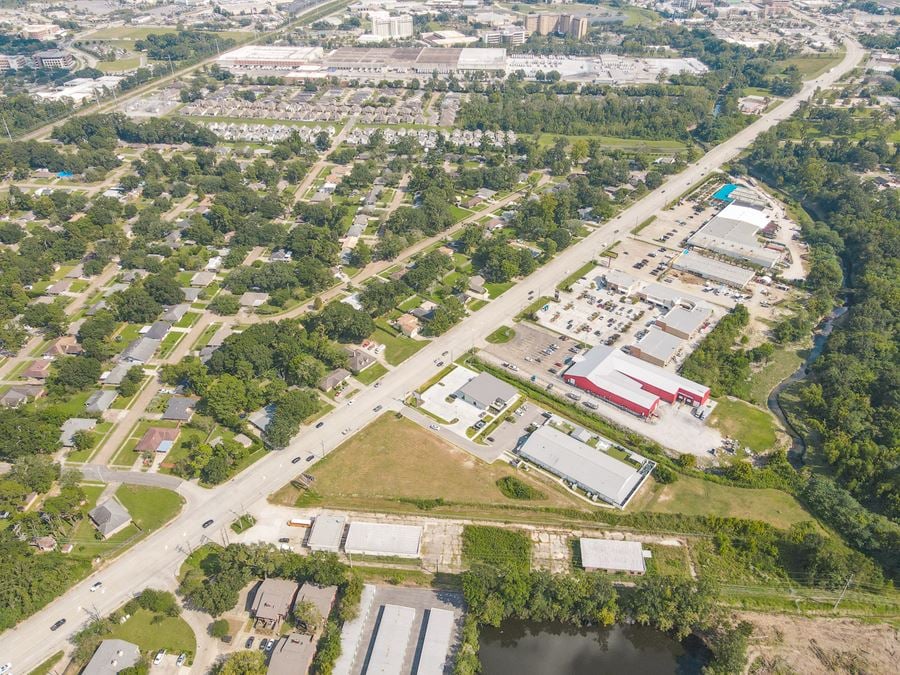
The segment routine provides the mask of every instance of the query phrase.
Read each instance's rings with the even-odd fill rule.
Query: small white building
[[[582,567],[588,571],[603,571],[611,573],[617,573],[622,572],[633,575],[643,575],[646,571],[645,558],[650,557],[650,551],[644,551],[640,542],[587,538],[580,538],[579,542]]]

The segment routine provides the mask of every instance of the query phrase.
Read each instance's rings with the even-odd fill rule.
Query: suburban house
[[[296,583],[287,579],[268,578],[261,582],[255,593],[251,611],[257,627],[276,629],[289,615],[294,603],[298,588]]]
[[[269,298],[269,294],[264,292],[253,292],[249,291],[242,294],[239,299],[239,303],[242,307],[255,308],[265,304]]]
[[[175,421],[186,422],[190,421],[198,399],[181,396],[172,396],[167,403],[165,411],[163,412],[162,419]]]
[[[50,375],[51,361],[47,359],[35,359],[21,374],[22,378],[44,380]]]
[[[32,540],[31,544],[40,552],[51,552],[57,548],[57,543],[54,537],[50,536],[45,536],[41,537],[38,537]]]
[[[85,411],[90,414],[100,414],[107,410],[118,395],[118,392],[114,390],[102,390],[94,392],[86,401],[85,406]]]
[[[134,448],[136,452],[168,452],[176,441],[179,434],[179,428],[159,427],[150,427],[143,435]]]
[[[153,340],[162,340],[169,332],[172,326],[169,322],[159,320],[150,325],[143,333],[143,337]]]
[[[140,660],[140,651],[137,645],[123,640],[115,639],[108,639],[102,641],[87,664],[82,671],[82,675],[115,675],[121,671],[136,666]]]
[[[364,370],[375,362],[375,358],[365,351],[361,349],[348,347],[346,350],[348,354],[348,367],[353,374],[357,374]]]
[[[282,637],[273,650],[268,667],[267,675],[292,675],[309,672],[315,652],[322,626],[319,626],[317,630],[310,634],[291,633]],[[296,603],[304,601],[312,603],[323,618],[327,619],[332,609],[337,593],[337,586],[318,587],[308,583],[304,583],[296,597]]]
[[[113,496],[97,506],[88,513],[90,519],[103,537],[108,538],[127,527],[131,522],[131,517],[128,511]]]
[[[398,330],[406,336],[413,338],[417,336],[420,326],[418,318],[410,314],[403,314],[395,320],[395,324]]]
[[[327,392],[332,390],[347,380],[350,376],[350,372],[343,368],[338,368],[329,373],[319,382],[318,387],[323,391]]]
[[[60,442],[63,447],[74,447],[74,440],[77,433],[91,430],[96,426],[97,420],[88,418],[70,418],[64,422],[61,428]]]
[[[274,417],[275,407],[272,403],[250,414],[247,419],[250,423],[260,431],[264,433]]]
[[[468,279],[468,288],[471,293],[482,296],[486,295],[485,280],[483,276],[479,275],[474,275]]]
[[[150,360],[160,345],[160,340],[153,339],[146,337],[141,337],[131,342],[121,354],[121,361],[137,364],[143,364]]]
[[[214,272],[208,271],[197,271],[192,277],[190,283],[192,287],[206,287],[214,281],[216,276]]]
[[[40,385],[34,385],[25,384],[21,385],[13,385],[0,399],[0,406],[8,408],[17,408],[30,401],[43,397],[46,393],[44,387]]]
[[[498,412],[507,407],[517,396],[517,389],[488,373],[480,373],[460,388],[457,393],[457,397],[481,410],[493,409]]]
[[[81,346],[77,341],[75,336],[71,335],[65,335],[60,337],[52,343],[44,353],[44,356],[51,358],[68,355],[79,355],[83,350]]]

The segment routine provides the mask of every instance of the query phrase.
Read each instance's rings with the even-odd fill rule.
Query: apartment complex
[[[586,36],[588,25],[588,18],[573,15],[553,14],[531,14],[525,17],[525,29],[530,33],[535,32],[541,35],[557,34],[580,39]]]
[[[383,39],[391,39],[412,37],[414,33],[413,28],[413,18],[408,14],[403,14],[396,16],[392,16],[385,12],[373,12],[369,15],[372,22],[372,34]]]

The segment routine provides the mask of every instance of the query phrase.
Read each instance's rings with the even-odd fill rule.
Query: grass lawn
[[[395,366],[403,362],[429,343],[423,340],[417,340],[400,335],[395,332],[389,327],[378,325],[372,339],[380,343],[385,345],[385,359],[390,365]]]
[[[485,283],[484,286],[489,295],[490,299],[495,299],[511,288],[516,283],[512,281],[501,283]]]
[[[367,385],[371,384],[388,372],[387,368],[382,363],[376,362],[355,376],[355,379],[361,383]]]
[[[164,358],[168,357],[180,342],[183,339],[188,335],[188,333],[176,332],[173,331],[166,335],[161,342],[159,350],[159,357]]]
[[[717,405],[710,417],[709,423],[720,430],[726,436],[737,439],[744,446],[750,447],[753,451],[762,452],[772,449],[776,442],[776,430],[774,417],[767,411],[753,406],[745,402],[723,398],[719,400]]]
[[[133,522],[145,533],[157,529],[177,514],[184,504],[184,499],[174,491],[155,487],[122,484],[114,495],[131,514]]]
[[[573,272],[557,285],[557,289],[562,290],[569,290],[573,284],[581,278],[585,276],[598,265],[592,260]]]
[[[102,61],[97,64],[97,69],[105,73],[117,73],[135,69],[140,66],[140,57],[135,55],[136,56],[122,58],[112,61]]]
[[[781,62],[782,67],[782,71],[792,65],[798,68],[804,80],[814,79],[841,61],[844,56],[844,49],[826,54],[813,55],[809,54],[791,57]]]
[[[564,138],[570,143],[576,140],[594,141],[600,146],[605,148],[630,152],[638,152],[652,154],[670,154],[685,151],[687,146],[681,142],[673,140],[652,140],[590,135],[567,135],[543,133],[534,136],[537,140],[539,147],[546,149],[553,146],[558,138]]]
[[[642,511],[676,514],[745,518],[763,521],[782,529],[788,529],[793,523],[814,519],[794,497],[780,490],[740,488],[720,484],[698,478],[679,476],[676,482],[666,485],[651,482],[633,501],[627,508],[627,512]]]
[[[188,311],[178,322],[174,323],[174,327],[179,328],[190,328],[200,318],[201,314],[197,312],[192,312]]]
[[[70,451],[66,456],[66,461],[73,462],[85,462],[89,461],[104,439],[106,435],[112,430],[113,426],[112,422],[99,422],[90,433],[94,441],[91,447],[83,451],[75,450]]]
[[[173,654],[179,654],[183,652],[193,655],[196,651],[196,639],[192,630],[185,620],[180,617],[170,617],[156,614],[142,608],[136,611],[127,621],[114,627],[107,639],[121,639],[136,644],[142,652],[149,653],[164,649]]]
[[[504,496],[496,484],[497,479],[518,473],[504,462],[486,465],[411,421],[386,413],[348,440],[308,471],[315,477],[315,495],[301,495],[301,502],[325,503],[339,507],[418,511],[414,503],[400,503],[399,500],[426,500],[439,499],[455,502],[505,505],[522,503]],[[541,502],[541,506],[572,506],[575,500],[548,483],[538,482],[528,474],[520,473],[518,478],[541,489],[549,497]],[[278,494],[276,500],[290,503],[297,498],[297,492],[289,486]]]
[[[660,16],[651,10],[631,6],[627,6],[620,9],[627,15],[623,23],[626,26],[651,25],[660,22]]]
[[[802,359],[795,349],[780,349],[775,352],[769,362],[758,371],[752,374],[750,388],[752,402],[761,406],[765,406],[769,395],[776,386],[800,367]]]
[[[453,224],[457,223],[467,217],[473,214],[473,212],[467,209],[453,205],[450,208],[453,219]]]
[[[58,651],[34,669],[30,671],[29,675],[47,675],[52,671],[54,666],[64,657],[64,651]]]
[[[509,342],[515,335],[515,331],[511,327],[501,326],[501,327],[492,332],[486,339],[487,342],[493,344],[503,344]]]
[[[136,324],[124,324],[117,335],[115,336],[116,342],[120,345],[122,349],[132,341],[140,337],[140,331],[143,326]]]

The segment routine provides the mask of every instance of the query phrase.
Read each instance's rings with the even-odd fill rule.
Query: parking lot
[[[474,425],[487,413],[460,399],[448,399],[471,379],[476,376],[476,372],[461,366],[452,370],[438,382],[421,394],[421,401],[420,408],[442,420],[442,426],[466,438],[466,429]]]

